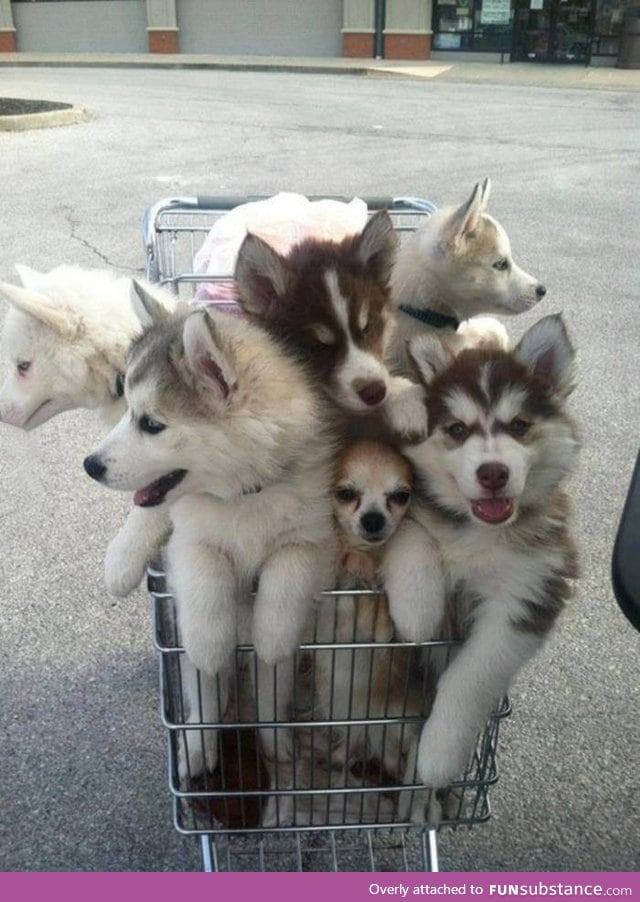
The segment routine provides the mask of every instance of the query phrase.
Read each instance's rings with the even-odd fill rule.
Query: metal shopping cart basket
[[[438,871],[437,833],[445,828],[471,827],[490,818],[489,789],[498,779],[496,755],[500,719],[509,713],[509,700],[502,700],[486,723],[463,777],[444,792],[429,794],[406,769],[401,779],[400,761],[423,722],[428,715],[432,689],[427,683],[431,657],[442,667],[455,648],[456,641],[427,642],[418,646],[397,641],[376,642],[336,633],[337,618],[323,617],[323,632],[312,631],[292,661],[294,694],[324,677],[331,687],[330,703],[317,710],[312,706],[302,715],[265,710],[263,695],[272,700],[277,696],[278,669],[260,669],[252,646],[237,646],[230,680],[229,698],[221,724],[207,719],[207,694],[221,694],[220,683],[195,673],[181,646],[174,603],[161,566],[149,567],[148,583],[153,602],[155,643],[160,657],[161,715],[168,732],[169,780],[176,830],[200,839],[204,870],[215,871],[410,871]],[[194,257],[215,221],[237,205],[262,197],[212,197],[162,199],[145,213],[143,227],[149,279],[171,286],[184,300],[192,300],[197,286],[209,278],[194,272]],[[369,211],[387,209],[400,236],[415,229],[435,208],[427,201],[414,198],[365,198]],[[378,730],[377,749],[399,739],[398,768],[362,754],[356,762],[331,761],[337,737],[342,748],[367,747],[367,736]],[[325,592],[316,603],[337,610],[346,594],[356,606],[377,600],[376,592]],[[356,685],[363,685],[388,680],[383,710],[368,698],[355,704]],[[217,764],[213,772],[191,773],[192,753],[215,747]],[[260,739],[266,729],[272,731],[276,762],[265,761]],[[405,696],[389,709],[391,674]],[[410,686],[421,680],[419,709],[409,704]],[[418,825],[410,818],[419,799],[428,821]],[[335,680],[341,679],[340,695],[348,704],[334,707]],[[261,693],[260,680],[272,680],[271,692]],[[288,755],[277,755],[278,744],[290,750]]]

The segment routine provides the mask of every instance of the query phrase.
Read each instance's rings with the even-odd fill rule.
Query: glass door
[[[588,63],[590,51],[590,38],[592,27],[592,0],[515,0],[514,40],[512,58],[516,61],[524,61]]]
[[[549,61],[552,0],[516,0],[514,22],[514,44],[512,58],[516,61]]]
[[[588,63],[590,51],[591,15],[591,0],[555,0],[555,14],[552,18],[550,46],[551,45],[552,60],[558,62],[565,62]]]

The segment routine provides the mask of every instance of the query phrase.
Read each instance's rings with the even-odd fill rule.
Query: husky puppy
[[[125,363],[130,342],[142,331],[131,298],[137,283],[107,271],[62,265],[45,274],[17,264],[23,287],[0,282],[0,293],[10,304],[3,328],[2,341],[4,355],[10,362],[10,370],[0,390],[0,421],[31,431],[64,411],[81,408],[96,410],[110,427],[121,417],[126,407],[123,395]],[[127,595],[141,582],[147,562],[158,552],[168,534],[169,526],[165,512],[143,512],[139,509],[131,512],[124,527],[109,545],[105,563],[105,578],[108,592],[115,595]],[[167,309],[175,308],[176,300],[170,293],[145,283],[143,290],[151,293]]]
[[[456,208],[442,208],[430,216],[422,227],[408,237],[400,246],[391,279],[392,298],[399,314],[391,355],[402,368],[408,365],[406,341],[420,331],[436,330],[456,350],[488,341],[507,348],[507,333],[498,321],[478,314],[512,315],[528,310],[544,297],[546,289],[542,283],[519,267],[513,259],[509,239],[503,227],[486,212],[491,184],[488,178],[476,184],[469,200]]]
[[[140,315],[147,318],[148,328],[131,348],[125,379],[126,414],[85,463],[87,474],[110,488],[134,492],[134,504],[144,507],[168,504],[173,530],[167,549],[168,574],[176,594],[179,628],[188,658],[194,666],[212,677],[228,668],[239,634],[244,641],[246,630],[237,620],[257,579],[257,592],[251,611],[251,637],[259,658],[269,666],[291,655],[299,641],[316,593],[333,582],[333,535],[330,495],[332,440],[325,427],[322,408],[302,366],[286,356],[266,333],[243,320],[202,309],[172,316],[151,297],[142,297]],[[206,692],[204,719],[218,722],[227,702]],[[215,749],[208,748],[207,765],[215,765]]]
[[[382,437],[400,445],[426,436],[426,412],[423,387],[401,377],[391,376],[384,360],[393,329],[393,313],[388,282],[396,247],[396,238],[389,214],[382,210],[370,219],[361,234],[338,242],[308,240],[294,247],[286,258],[276,253],[268,244],[249,234],[239,249],[235,274],[241,307],[283,343],[292,356],[307,361],[310,371],[339,412],[338,418],[350,415],[343,425],[348,439]],[[428,631],[435,633],[442,616],[444,589],[438,551],[421,525],[408,517],[394,536],[385,563],[385,587],[389,596],[392,617],[401,637],[414,641]],[[407,609],[421,611],[423,619],[416,631],[415,617],[406,618]],[[425,594],[435,600],[430,611],[422,603]]]
[[[426,427],[422,389],[406,379],[390,375],[385,360],[393,328],[394,312],[389,292],[389,280],[398,241],[387,211],[381,211],[372,216],[361,233],[338,242],[308,239],[293,247],[285,258],[258,237],[248,234],[238,252],[235,275],[241,306],[247,315],[285,343],[291,353],[308,363],[311,372],[333,403],[345,413],[362,417],[377,411],[383,415],[369,421],[375,424],[377,434],[385,427],[406,441],[423,437]]]
[[[406,451],[416,470],[418,502],[412,512],[439,541],[453,618],[461,625],[464,644],[439,679],[433,709],[421,736],[417,766],[419,777],[430,788],[443,788],[463,773],[479,731],[499,697],[505,693],[521,667],[539,649],[570,594],[571,581],[576,575],[576,554],[568,522],[568,500],[561,486],[573,469],[579,444],[576,429],[564,406],[573,386],[574,352],[560,316],[547,316],[529,329],[512,352],[470,348],[452,358],[433,335],[417,337],[409,350],[428,392],[429,437],[423,444]]]
[[[106,271],[85,269],[75,266],[59,266],[47,273],[41,273],[19,264],[17,269],[24,287],[0,282],[0,293],[10,304],[3,328],[2,339],[4,355],[10,363],[10,369],[0,391],[0,421],[31,431],[63,411],[80,408],[96,409],[111,427],[125,410],[122,388],[127,351],[132,340],[142,330],[131,303],[132,280]]]
[[[314,649],[304,655],[294,696],[298,743],[295,749],[295,788],[317,789],[364,786],[351,772],[356,765],[366,774],[374,761],[387,781],[402,783],[408,752],[414,760],[419,729],[411,723],[302,728],[304,721],[341,721],[421,716],[424,694],[415,675],[413,655],[407,647],[389,648],[395,634],[386,599],[381,591],[381,570],[387,540],[393,535],[410,505],[413,481],[410,465],[397,451],[382,442],[362,441],[346,447],[337,460],[332,499],[337,529],[337,589],[373,590],[376,594],[346,595],[317,601],[315,622],[309,625],[304,641],[311,643],[382,643],[379,648]],[[336,795],[270,797],[262,819],[263,826],[335,823],[335,811],[342,809],[347,817],[355,801],[356,816],[391,821],[394,812],[388,796],[373,792],[364,796]],[[286,788],[294,783],[293,764],[280,761],[271,785]],[[367,814],[360,811],[360,801],[365,801]]]

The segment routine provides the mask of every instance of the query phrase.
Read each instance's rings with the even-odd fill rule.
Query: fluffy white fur
[[[142,330],[132,305],[133,280],[107,271],[62,265],[45,274],[18,264],[17,269],[24,287],[0,282],[0,294],[10,303],[2,334],[3,355],[8,363],[8,372],[0,391],[0,421],[28,430],[36,428],[62,412],[73,409],[93,409],[111,427],[122,415],[126,406],[118,385],[124,374],[127,354],[131,342]],[[105,564],[106,586],[111,595],[126,595],[141,582],[147,562],[156,554],[168,535],[169,524],[165,512],[133,510],[122,530],[108,547]],[[175,307],[175,297],[148,284],[146,288],[168,309]]]
[[[194,667],[212,676],[228,668],[239,635],[247,636],[248,628],[239,622],[237,613],[245,607],[256,579],[258,588],[251,610],[250,636],[260,660],[269,667],[291,655],[299,641],[315,594],[333,581],[333,536],[329,491],[332,444],[324,426],[321,409],[301,366],[288,359],[265,333],[243,320],[202,310],[168,319],[165,311],[149,297],[143,303],[155,323],[132,351],[126,378],[127,413],[90,458],[106,468],[97,478],[110,488],[147,493],[157,479],[177,470],[187,470],[183,480],[165,496],[174,529],[167,548],[168,575],[176,597],[180,631],[186,652]],[[203,720],[214,721],[222,716],[212,692],[205,691]],[[141,427],[145,416],[166,426],[154,435]],[[208,767],[215,764],[215,737],[206,754]],[[288,704],[286,686],[282,697],[273,701],[272,710]]]

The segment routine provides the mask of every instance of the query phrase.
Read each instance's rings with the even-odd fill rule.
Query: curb
[[[17,131],[64,126],[78,123],[89,119],[89,112],[83,107],[73,107],[68,109],[54,110],[38,113],[0,116],[0,131]]]

